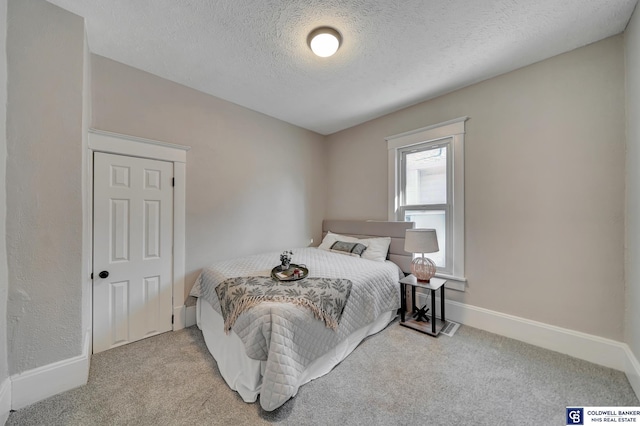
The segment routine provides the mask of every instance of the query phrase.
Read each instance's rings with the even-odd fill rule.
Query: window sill
[[[445,288],[458,291],[464,292],[466,287],[466,281],[467,281],[465,277],[456,277],[448,274],[436,273],[435,277],[439,278],[446,279]]]

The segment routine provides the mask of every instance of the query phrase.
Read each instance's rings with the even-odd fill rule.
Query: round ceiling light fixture
[[[342,41],[342,36],[338,31],[330,27],[320,27],[312,31],[309,35],[307,41],[312,51],[319,57],[329,57],[336,53],[340,46]]]

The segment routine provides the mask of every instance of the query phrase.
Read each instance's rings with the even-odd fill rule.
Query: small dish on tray
[[[309,272],[305,265],[290,264],[289,268],[283,271],[280,265],[273,268],[271,272],[271,277],[279,281],[296,281],[307,277]]]

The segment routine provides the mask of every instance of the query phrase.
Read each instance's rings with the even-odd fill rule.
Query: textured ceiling
[[[98,54],[322,134],[329,134],[416,103],[622,32],[638,0],[134,0],[48,0],[85,18],[91,52]],[[343,36],[343,43],[337,54],[329,58],[315,57],[306,44],[307,35],[314,27],[334,26]]]

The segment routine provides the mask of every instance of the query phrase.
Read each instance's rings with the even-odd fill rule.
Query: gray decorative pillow
[[[337,241],[330,246],[330,251],[360,257],[367,248],[365,245],[359,243],[351,242]]]

